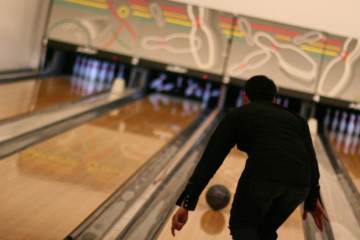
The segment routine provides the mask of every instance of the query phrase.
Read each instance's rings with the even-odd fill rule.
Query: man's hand
[[[323,224],[324,220],[328,221],[328,217],[327,217],[324,209],[322,205],[318,199],[316,206],[314,210],[310,212],[314,220],[316,225],[321,232],[323,229]],[[305,220],[307,216],[308,211],[305,210],[303,214],[303,219]]]
[[[172,224],[171,231],[173,236],[175,236],[175,230],[176,230],[180,231],[183,227],[187,221],[188,217],[188,210],[182,207],[180,207],[173,216],[172,220]]]

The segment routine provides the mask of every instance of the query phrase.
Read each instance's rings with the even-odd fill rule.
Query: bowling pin
[[[208,104],[210,98],[211,90],[211,85],[212,87],[211,83],[207,83],[206,86],[206,87],[203,94],[202,101],[203,108],[205,108],[209,105]]]
[[[336,147],[339,151],[341,150],[341,146],[342,144],[346,133],[345,132],[346,127],[347,123],[346,121],[347,117],[347,113],[344,111],[343,110],[342,117],[342,118],[340,122],[339,133],[338,131],[336,142]]]
[[[113,80],[114,80],[115,69],[115,65],[113,62],[111,65],[110,63],[110,67],[107,75],[107,84],[112,85]]]
[[[332,129],[334,132],[337,128],[339,121],[339,114],[340,114],[339,110],[336,110],[334,116],[334,118],[332,124]]]
[[[94,69],[93,68],[94,74],[94,76],[92,76],[92,80],[91,80],[94,85],[93,91],[95,92],[99,92],[102,91],[103,87],[103,83],[100,78],[101,70],[101,62],[99,60],[95,60]]]
[[[340,129],[339,129],[341,133],[342,131],[342,134],[345,130],[347,125],[347,114],[348,116],[347,112],[344,111],[342,114],[342,118],[340,124]]]
[[[351,154],[354,155],[357,148],[359,142],[360,132],[360,115],[358,115],[357,118],[356,125],[355,123],[354,131],[353,140],[351,144]]]
[[[86,71],[88,62],[88,59],[85,57],[83,57],[80,65],[79,73],[79,77],[81,78],[85,78]]]
[[[356,136],[357,134],[359,137],[360,133],[360,114],[359,116],[358,114],[357,119],[356,125],[354,131]]]
[[[332,119],[331,129],[330,138],[333,140],[334,139],[336,134],[335,135],[338,126],[339,120],[339,112],[340,114],[339,110],[336,110],[334,116],[333,121]]]
[[[348,123],[346,131],[347,132],[344,147],[344,152],[345,154],[349,154],[350,148],[352,144],[353,140],[353,136],[352,138],[355,128],[355,118],[356,118],[355,114],[351,114],[350,117],[349,123]]]
[[[71,79],[71,92],[77,94],[78,94],[78,89],[80,77],[79,78],[81,64],[82,62],[82,58],[79,56],[77,56],[75,63],[73,67],[73,69]]]
[[[80,68],[82,60],[80,56],[77,56],[76,59],[75,64],[74,62],[72,74],[74,76],[79,76],[80,70]]]
[[[94,60],[93,59],[89,59],[87,63],[86,70],[85,69],[85,74],[84,78],[88,79],[90,76],[92,71],[93,63]]]
[[[101,65],[98,77],[99,82],[101,82],[101,83],[106,85],[106,76],[108,67],[108,63],[106,62],[102,62]],[[106,87],[108,87],[107,85]]]
[[[350,116],[350,120],[348,125],[347,128],[347,134],[349,135],[353,135],[355,128],[355,116],[356,118],[355,114],[351,114]]]
[[[91,67],[91,69],[89,73],[89,81],[88,94],[91,94],[95,92],[96,90],[96,82],[98,70],[99,63],[98,60],[93,60]]]

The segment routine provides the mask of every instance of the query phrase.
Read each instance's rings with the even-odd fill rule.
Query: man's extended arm
[[[320,195],[320,191],[319,180],[320,176],[319,172],[318,163],[313,145],[309,128],[307,123],[304,119],[305,139],[307,149],[310,155],[310,163],[312,172],[311,181],[310,191],[304,203],[304,206],[305,210],[313,211],[316,207],[317,200],[319,199]]]
[[[190,210],[194,210],[198,201],[199,196],[209,181],[213,176],[217,170],[221,165],[229,152],[236,142],[236,124],[237,124],[234,110],[226,115],[218,125],[210,139],[208,144],[189,181],[185,189],[178,199],[176,203],[178,206],[182,206],[186,209]]]

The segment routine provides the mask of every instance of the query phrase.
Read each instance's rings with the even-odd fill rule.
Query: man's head
[[[252,77],[246,82],[245,87],[246,96],[248,97],[250,101],[265,101],[272,102],[277,93],[277,88],[275,84],[272,80],[267,77],[263,75],[257,75]]]

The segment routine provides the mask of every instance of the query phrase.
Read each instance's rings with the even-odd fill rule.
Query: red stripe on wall
[[[251,23],[251,27],[256,30],[260,30],[273,33],[276,33],[289,36],[292,37],[299,35],[299,33],[294,31],[286,30],[270,26],[261,25],[259,24]]]
[[[180,14],[186,14],[187,16],[187,12],[186,9],[182,7],[178,7],[167,5],[162,5],[160,6],[162,10],[167,11],[174,12]]]

